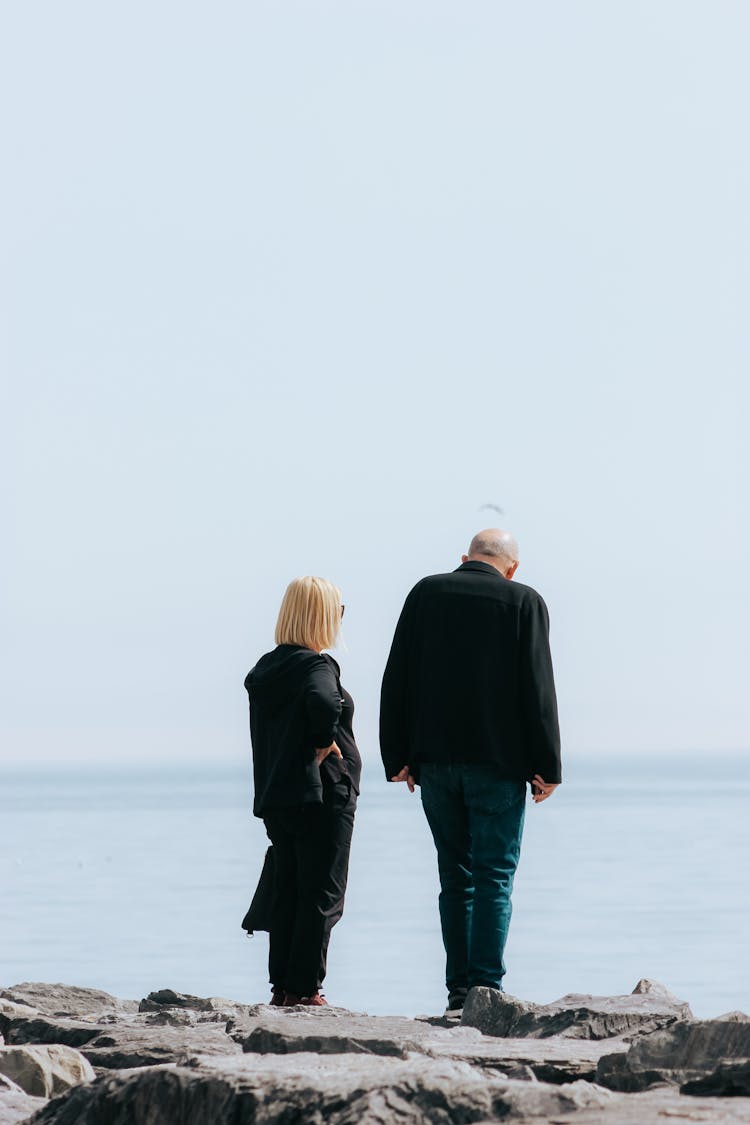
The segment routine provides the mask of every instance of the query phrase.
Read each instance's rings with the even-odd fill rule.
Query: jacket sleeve
[[[343,702],[334,670],[327,662],[321,659],[311,670],[308,676],[305,693],[305,706],[307,725],[313,748],[317,749],[329,746],[334,740]]]
[[[387,780],[391,780],[409,761],[410,752],[408,734],[409,667],[414,627],[415,609],[418,586],[407,597],[396,627],[382,682],[380,709],[380,737],[381,755]]]
[[[548,783],[559,783],[561,778],[560,738],[552,662],[549,643],[549,618],[547,608],[542,598],[537,595],[525,603],[522,613],[520,685],[526,756],[531,776],[538,773]]]

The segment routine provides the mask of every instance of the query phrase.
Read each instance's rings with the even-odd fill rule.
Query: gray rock
[[[505,1118],[548,1120],[560,1114],[587,1108],[603,1108],[616,1096],[580,1081],[564,1087],[487,1078],[466,1065],[417,1056],[406,1060],[370,1056],[332,1055],[300,1055],[245,1055],[234,1058],[201,1060],[194,1069],[157,1067],[102,1079],[51,1103],[34,1118],[35,1125],[100,1125],[104,1121],[127,1121],[129,1125],[168,1124],[193,1125],[273,1125],[297,1121],[312,1125],[373,1125],[396,1121],[408,1125],[440,1125]]]
[[[729,1097],[750,1097],[750,1058],[737,1062],[720,1063],[709,1075],[686,1082],[681,1087],[681,1093],[693,1096],[697,1095]]]
[[[575,1112],[556,1115],[550,1120],[550,1125],[664,1125],[693,1122],[702,1125],[746,1125],[750,1120],[750,1098],[701,1098],[689,1099],[682,1096],[673,1089],[663,1087],[649,1092],[614,1096],[611,1102],[602,1107],[593,1109],[581,1109]],[[540,1125],[527,1119],[522,1125]]]
[[[14,1090],[3,1088],[4,1083],[0,1083],[0,1125],[20,1125],[20,1123],[29,1121],[36,1111],[45,1106],[45,1099],[27,1095],[17,1086]]]
[[[17,1003],[4,998],[0,996],[0,1015],[4,1016],[9,1019],[19,1017],[28,1017],[38,1014],[38,1010],[26,1004]]]
[[[100,1028],[94,1029],[99,1033],[83,1047],[83,1053],[95,1068],[124,1069],[136,1067],[147,1067],[166,1063],[186,1065],[199,1055],[216,1055],[227,1056],[241,1053],[241,1047],[225,1033],[223,1026],[214,1023],[204,1025],[199,1028],[183,1027],[175,1028],[167,1027],[153,1028],[122,1025],[104,1031]]]
[[[248,1034],[244,1033],[248,1023],[238,1032],[236,1028],[230,1028],[230,1034],[242,1044],[243,1051],[264,1054],[283,1054],[304,1052],[322,1054],[367,1054],[406,1058],[408,1053],[422,1050],[419,1044],[435,1036],[435,1031],[426,1024],[406,1018],[392,1017],[371,1017],[350,1013],[342,1009],[327,1009],[321,1019],[316,1008],[277,1009],[268,1008],[264,1016],[253,1020]]]
[[[56,983],[25,982],[0,991],[0,997],[19,1004],[25,1004],[46,1015],[86,1020],[96,1020],[105,1014],[116,1015],[138,1011],[138,1006],[135,1001],[123,1000],[101,990],[79,987]]]
[[[597,1081],[608,1088],[627,1092],[643,1090],[657,1083],[667,1083],[684,1086],[700,1079],[707,1079],[729,1063],[738,1064],[750,1059],[750,1021],[733,1018],[727,1020],[683,1021],[632,1043],[627,1051],[605,1055],[600,1059],[597,1069]]]
[[[214,1014],[214,1018],[200,1025],[148,1026],[145,1021],[151,1016],[125,1015],[118,1022],[108,1025],[38,1016],[30,1019],[13,1019],[9,1021],[6,1037],[11,1045],[18,1046],[25,1044],[63,1044],[80,1049],[95,1068],[117,1069],[168,1063],[184,1065],[198,1054],[232,1054],[241,1052],[241,1046],[225,1033],[226,1018]]]
[[[230,1034],[240,1043],[246,1053],[277,1054],[312,1052],[322,1055],[337,1054],[370,1054],[404,1059],[411,1053],[468,1063],[490,1076],[501,1076],[561,1083],[582,1079],[594,1080],[598,1059],[612,1048],[610,1044],[558,1038],[539,1040],[509,1040],[485,1037],[473,1027],[441,1028],[422,1021],[396,1017],[369,1017],[339,1009],[329,1009],[324,1016],[320,1010],[267,1008],[255,1018],[230,1029]]]
[[[58,1095],[79,1084],[92,1081],[95,1076],[91,1065],[78,1051],[66,1046],[55,1044],[46,1046],[31,1045],[0,1048],[0,1073],[13,1080],[25,1093],[39,1097],[47,1098]]]
[[[21,1017],[9,1018],[0,1015],[0,1024],[3,1028],[6,1041],[9,1045],[34,1044],[62,1044],[79,1049],[102,1032],[104,1028],[95,1024],[61,1018],[47,1017],[41,1015],[29,1018]]]
[[[475,987],[470,990],[465,1002],[461,1019],[461,1026],[475,1027],[484,1034],[502,1037],[510,1037],[514,1035],[514,1028],[523,1020],[527,1020],[541,1010],[540,1006],[521,1000],[497,990],[483,987]]]
[[[511,1039],[479,1036],[476,1041],[457,1039],[458,1033],[475,1030],[470,1028],[459,1028],[442,1039],[431,1039],[423,1045],[429,1055],[436,1058],[443,1057],[466,1062],[488,1075],[502,1074],[510,1078],[562,1084],[578,1080],[594,1081],[599,1057],[611,1051],[612,1041],[589,1041],[558,1037],[539,1039]]]
[[[647,1034],[692,1016],[689,1006],[675,997],[664,986],[642,979],[630,995],[607,997],[570,994],[548,1005],[536,1005],[488,988],[470,989],[463,1011],[461,1025],[477,1027],[485,1034],[503,1037],[525,1037],[540,1038],[552,1035],[596,1040],[636,1034]]]
[[[190,1020],[194,1017],[217,1020],[241,1016],[251,1010],[256,1009],[262,1005],[251,1006],[243,1005],[221,997],[212,997],[204,998],[176,992],[170,989],[162,989],[151,993],[139,1002],[138,1009],[140,1013],[152,1013],[163,1018],[165,1022],[174,1022],[184,1013]]]

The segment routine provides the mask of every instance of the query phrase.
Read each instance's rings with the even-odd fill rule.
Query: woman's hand
[[[319,767],[325,758],[331,753],[339,758],[343,757],[339,747],[334,740],[330,745],[324,748],[316,749],[316,762]]]

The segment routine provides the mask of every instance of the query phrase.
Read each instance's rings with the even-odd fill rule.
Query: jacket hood
[[[245,678],[244,684],[252,703],[272,707],[278,704],[288,702],[290,694],[300,686],[312,667],[323,659],[321,655],[309,649],[297,645],[282,644],[261,657]]]

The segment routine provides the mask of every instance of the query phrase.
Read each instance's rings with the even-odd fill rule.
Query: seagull
[[[479,510],[490,509],[496,512],[501,515],[504,515],[504,510],[499,506],[493,503],[486,503],[480,506]]]

